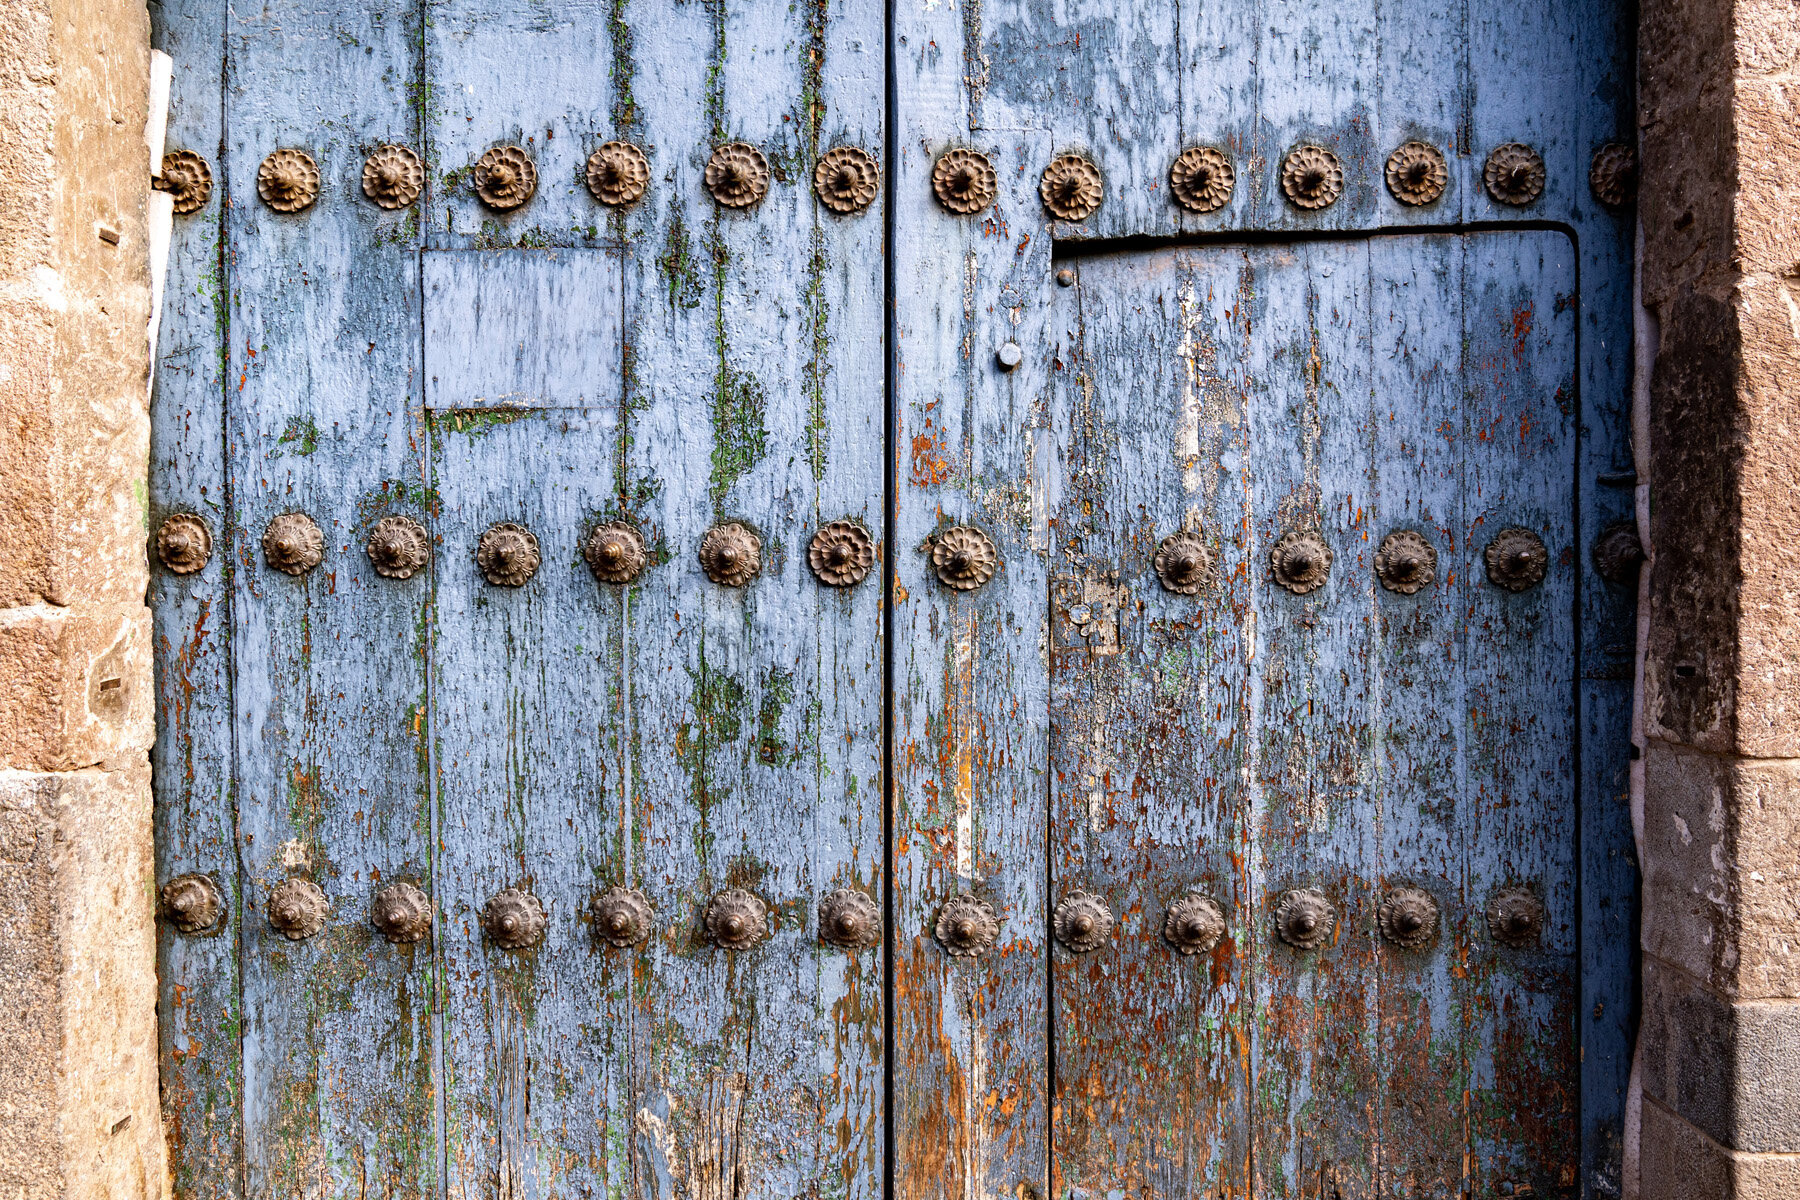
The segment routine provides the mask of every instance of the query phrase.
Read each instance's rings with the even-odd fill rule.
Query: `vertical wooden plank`
[[[1413,534],[1429,545],[1436,564],[1429,582],[1409,592],[1379,585],[1371,591],[1375,640],[1369,699],[1378,865],[1376,904],[1393,903],[1397,915],[1407,890],[1424,893],[1436,910],[1415,932],[1383,924],[1378,907],[1372,937],[1379,959],[1378,1091],[1375,1097],[1380,1145],[1377,1195],[1411,1199],[1462,1194],[1466,1143],[1467,1025],[1459,979],[1470,935],[1463,825],[1468,816],[1463,738],[1465,636],[1461,597],[1469,585],[1463,555],[1465,471],[1462,330],[1464,239],[1452,236],[1375,240],[1371,245],[1371,321],[1375,371],[1373,419],[1375,489],[1369,535],[1355,569],[1374,573],[1385,539]]]
[[[1049,424],[1057,440],[1056,565],[1051,594],[1051,902],[1080,890],[1099,897],[1119,924],[1089,952],[1051,946],[1054,1085],[1052,1104],[1053,1194],[1213,1198],[1249,1195],[1250,1013],[1244,940],[1258,924],[1247,917],[1245,854],[1250,828],[1239,726],[1249,668],[1244,614],[1252,585],[1245,544],[1245,351],[1239,282],[1248,267],[1240,250],[1220,249],[1071,261],[1079,287],[1056,297],[1060,346]],[[1184,532],[1199,537],[1213,560],[1208,579],[1191,594],[1165,589],[1154,566],[1162,539]],[[1226,921],[1215,946],[1183,953],[1165,937],[1171,910],[1196,892],[1212,900]]]
[[[221,231],[228,183],[220,160],[224,6],[213,1],[170,0],[152,7],[153,43],[175,59],[166,149],[196,153],[208,162],[213,188],[203,208],[176,217],[169,255],[152,405],[150,488],[150,596],[156,631],[157,738],[151,751],[156,805],[157,879],[164,884],[184,874],[203,874],[216,884],[225,909],[217,925],[199,934],[181,933],[165,913],[159,936],[158,995],[161,1090],[173,1188],[186,1199],[206,1200],[240,1194],[242,1067],[237,943],[240,918],[232,759],[231,658],[232,529],[225,433],[225,382],[221,355],[226,317]],[[191,575],[174,572],[157,559],[156,535],[169,516],[184,513],[201,518],[211,542],[211,561]]]
[[[896,1186],[904,1196],[1042,1195],[1047,1183],[1047,901],[1045,889],[1048,691],[1046,653],[1054,453],[1043,397],[1050,371],[1044,329],[1054,283],[1034,185],[1050,146],[1041,133],[979,132],[982,46],[973,13],[943,5],[897,11],[889,32],[896,69],[892,268],[895,283],[894,512],[893,883],[894,1127]],[[929,181],[936,158],[955,146],[988,154],[1000,184],[994,205],[967,217],[938,206]],[[934,538],[964,524],[981,530],[998,553],[996,574],[977,590],[955,590],[938,581],[929,557]],[[933,936],[935,920],[946,901],[966,894],[992,906],[999,926],[992,946],[978,954],[952,957]],[[1010,340],[1022,349],[1019,366],[1003,372],[995,355]]]
[[[1468,808],[1464,822],[1472,925],[1468,983],[1475,1048],[1470,1077],[1472,1190],[1477,1194],[1555,1193],[1578,1185],[1579,1085],[1576,1033],[1576,750],[1576,579],[1574,474],[1576,461],[1574,245],[1560,234],[1488,234],[1469,239],[1465,266],[1466,496],[1463,569],[1470,581],[1467,674]],[[1515,593],[1490,581],[1484,551],[1498,534],[1514,527],[1540,536],[1549,555],[1544,581]],[[1541,920],[1518,931],[1518,944],[1509,944],[1494,931],[1500,896],[1510,890],[1541,906]]]
[[[414,114],[419,15],[410,5],[377,4],[339,11],[281,1],[232,14],[226,39],[226,172],[232,203],[226,227],[233,275],[227,393],[234,494],[233,532],[236,747],[245,915],[240,935],[245,1003],[245,1191],[252,1195],[427,1196],[438,1186],[432,1059],[432,941],[392,945],[370,926],[370,902],[381,888],[400,881],[431,888],[430,820],[426,783],[424,615],[428,574],[383,579],[363,552],[372,524],[388,514],[425,515],[417,409],[418,291],[413,210],[381,210],[361,193],[364,156],[384,141],[419,146]],[[280,213],[256,196],[257,172],[266,155],[284,147],[306,151],[318,169],[318,199],[300,211]],[[331,903],[322,932],[290,941],[268,923],[270,891],[293,877],[314,881]],[[303,512],[320,527],[323,562],[294,576],[268,565],[260,540],[272,519]]]
[[[1374,1034],[1373,855],[1369,779],[1364,769],[1371,733],[1366,707],[1372,581],[1364,566],[1370,489],[1371,397],[1367,244],[1314,243],[1253,253],[1255,274],[1246,289],[1251,325],[1248,481],[1252,509],[1256,665],[1245,735],[1253,749],[1255,836],[1250,850],[1257,935],[1250,939],[1256,979],[1256,1187],[1300,1193],[1338,1179],[1342,1188],[1366,1190],[1375,1155],[1373,1043]],[[1334,555],[1328,581],[1307,594],[1292,594],[1273,581],[1268,556],[1279,538],[1311,531]],[[1335,921],[1316,948],[1292,946],[1279,935],[1285,894],[1312,890],[1329,902]]]

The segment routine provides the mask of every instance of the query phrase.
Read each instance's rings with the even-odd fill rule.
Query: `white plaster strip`
[[[149,193],[147,209],[147,227],[151,293],[147,334],[149,357],[147,399],[154,382],[162,304],[174,215],[173,194],[152,189]],[[172,59],[166,53],[153,49],[150,53],[150,92],[145,139],[149,154],[151,176],[160,178],[172,77]]]

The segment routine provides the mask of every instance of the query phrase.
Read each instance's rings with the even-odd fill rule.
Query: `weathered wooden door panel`
[[[1053,949],[1055,1163],[1066,1189],[1141,1194],[1431,1196],[1528,1184],[1549,1195],[1573,1174],[1572,782],[1566,768],[1575,751],[1572,546],[1575,482],[1573,248],[1561,234],[1490,234],[1182,250],[1075,260],[1076,287],[1059,298],[1057,559],[1080,586],[1052,592],[1052,889],[1066,919],[1087,892],[1120,921],[1114,937],[1092,950]],[[1549,578],[1517,595],[1490,581],[1483,554],[1499,530],[1528,527],[1552,549]],[[1521,884],[1546,901],[1549,920],[1541,946],[1496,946],[1485,912],[1496,892]],[[1420,535],[1436,555],[1434,583],[1403,593],[1377,581],[1377,553],[1396,530]],[[1317,534],[1333,556],[1323,584],[1297,595],[1272,578],[1271,552],[1285,535]],[[1283,894],[1303,887],[1323,894],[1335,923],[1314,948],[1284,925]],[[1186,534],[1210,563],[1193,595],[1163,585]],[[1182,943],[1195,892],[1226,918],[1210,949]],[[1411,938],[1395,924],[1403,888],[1424,892],[1429,925]]]
[[[1584,576],[1586,546],[1621,515],[1630,220],[1589,196],[1587,156],[1630,115],[1620,14],[1587,6],[1098,5],[668,4],[462,0],[339,11],[164,2],[156,36],[179,56],[174,136],[212,162],[213,198],[178,226],[155,404],[153,518],[199,513],[218,551],[200,572],[159,571],[159,869],[208,875],[226,908],[218,926],[163,941],[164,1077],[183,1195],[792,1196],[1385,1196],[1613,1193],[1630,1002],[1631,881],[1623,791],[1630,595]],[[832,212],[813,170],[843,146],[869,150],[887,177],[866,209]],[[1209,213],[1171,202],[1170,161],[1199,144],[1228,155],[1236,181]],[[1098,168],[1102,204],[1081,223],[1051,220],[1039,174],[1068,152]],[[1497,201],[1482,176],[1488,151],[1516,139],[1543,155],[1543,192],[1523,207]],[[933,197],[933,166],[957,148],[989,156],[996,196],[965,215]],[[1490,582],[1485,548],[1516,525],[1550,548],[1547,578],[1516,593]],[[867,534],[873,571],[853,587],[823,584],[808,547],[835,520]],[[1286,197],[1281,164],[1301,142],[1336,153],[1343,193],[1319,208]],[[364,160],[387,142],[420,154],[419,199],[386,210],[363,187]],[[1442,197],[1407,205],[1385,176],[1386,155],[1411,138],[1443,151]],[[758,148],[768,193],[741,208],[715,200],[708,159],[732,141]],[[761,568],[741,584],[711,580],[696,555],[708,532],[733,521],[758,538]],[[1395,592],[1374,575],[1383,537],[1415,530],[1438,555],[1431,586]],[[1297,595],[1270,577],[1273,544],[1311,530],[1333,553],[1325,585]],[[644,195],[603,205],[588,184],[589,155],[610,140],[642,150]],[[390,942],[370,924],[377,894],[397,882],[423,889],[435,919],[420,940]],[[317,883],[330,905],[318,935],[291,940],[270,926],[271,895],[294,879]],[[647,563],[629,583],[601,581],[583,551],[610,522],[642,535]],[[820,907],[839,888],[871,900],[885,943],[833,946]],[[364,549],[380,520],[419,521],[430,559],[383,576]],[[1210,563],[1205,588],[1165,590],[1154,562],[1166,536],[1186,529]],[[594,902],[617,887],[642,892],[648,936],[619,947],[600,935]],[[263,534],[288,512],[317,523],[321,563],[289,575]],[[764,905],[760,943],[730,950],[706,914],[732,888]],[[267,190],[276,149],[306,150],[319,192],[305,207]],[[476,162],[501,148],[530,179],[512,208],[479,197]],[[1395,942],[1394,893],[1414,888],[1437,910],[1428,946]],[[1315,948],[1278,935],[1303,888],[1335,916]],[[476,556],[496,523],[530,531],[534,571]],[[1218,942],[1183,955],[1180,919],[1218,907]],[[1544,920],[1512,946],[1492,930],[1540,901]],[[1079,908],[1115,923],[1087,950]]]

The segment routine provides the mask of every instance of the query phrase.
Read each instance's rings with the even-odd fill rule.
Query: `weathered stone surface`
[[[31,770],[71,769],[101,764],[125,754],[146,752],[154,735],[154,703],[150,672],[152,634],[149,613],[142,605],[68,609],[38,605],[27,608],[0,610],[0,670],[8,684],[0,693],[0,766]]]
[[[1656,1102],[1646,1100],[1643,1112],[1640,1200],[1791,1200],[1800,1194],[1800,1154],[1750,1154],[1728,1150]]]
[[[8,1197],[86,1197],[128,1200],[165,1194],[165,1162],[156,1085],[153,863],[149,836],[149,770],[141,758],[127,769],[43,774],[0,771],[0,970],[0,1193]]]
[[[1800,997],[1800,762],[1735,759],[1680,750],[1654,741],[1646,750],[1642,941],[1646,952],[1688,972],[1725,996],[1746,999]]]

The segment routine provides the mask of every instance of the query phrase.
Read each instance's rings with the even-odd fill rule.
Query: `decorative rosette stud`
[[[493,941],[502,948],[512,950],[526,949],[537,944],[542,938],[547,922],[543,903],[534,895],[518,888],[507,888],[492,896],[483,907],[481,921],[484,930]]]
[[[733,951],[749,949],[767,935],[767,908],[761,899],[745,889],[730,888],[715,895],[705,909],[704,924],[709,937],[716,946]]]
[[[624,948],[641,943],[647,939],[652,929],[653,911],[645,895],[637,888],[613,887],[597,896],[592,903],[590,911],[595,936],[614,948]]]
[[[963,148],[948,150],[937,160],[932,171],[933,191],[940,205],[950,212],[966,215],[979,212],[992,204],[997,194],[997,176],[990,160],[980,152]]]
[[[1168,906],[1163,927],[1163,938],[1175,949],[1184,956],[1208,953],[1220,942],[1226,930],[1225,914],[1218,902],[1203,893],[1193,892]]]
[[[1278,900],[1275,913],[1276,930],[1281,940],[1296,949],[1309,950],[1319,947],[1330,939],[1335,928],[1336,912],[1329,900],[1317,890],[1305,888],[1285,891]]]
[[[997,568],[998,556],[992,541],[980,530],[970,526],[956,526],[945,530],[933,541],[930,551],[931,560],[939,581],[955,590],[970,590],[980,587],[992,578]]]
[[[302,575],[320,564],[323,554],[323,535],[318,525],[305,513],[291,512],[276,516],[266,528],[262,543],[266,562],[270,567],[294,576]]]
[[[1498,586],[1515,593],[1525,591],[1542,582],[1547,572],[1548,552],[1542,540],[1531,530],[1515,527],[1503,530],[1492,539],[1484,550],[1484,560],[1489,580]]]
[[[1214,571],[1213,554],[1197,531],[1182,531],[1168,536],[1162,541],[1154,558],[1154,567],[1164,589],[1183,596],[1196,594],[1213,583]]]
[[[1170,171],[1171,192],[1179,205],[1195,213],[1211,213],[1227,204],[1235,185],[1235,172],[1230,158],[1221,150],[1208,146],[1196,146],[1183,151],[1172,164]]]
[[[507,211],[519,208],[535,195],[538,180],[536,166],[525,150],[515,145],[505,145],[492,148],[482,154],[475,164],[473,176],[475,193],[486,206],[498,211]]]
[[[291,877],[275,887],[269,894],[265,903],[266,917],[271,927],[287,939],[296,941],[312,937],[322,929],[328,912],[328,902],[322,890],[310,880]]]
[[[838,520],[822,526],[811,539],[808,549],[809,565],[821,583],[834,587],[849,587],[861,582],[870,573],[874,560],[874,548],[869,534],[858,523],[848,520]]]
[[[633,526],[620,520],[596,525],[589,536],[583,550],[583,557],[597,581],[615,584],[629,584],[639,577],[648,559],[642,534]]]
[[[971,895],[960,895],[950,899],[940,908],[934,924],[934,936],[948,953],[957,957],[975,956],[990,948],[998,936],[999,923],[994,908],[984,900]]]
[[[1483,176],[1486,189],[1495,201],[1511,206],[1528,206],[1542,194],[1546,178],[1545,165],[1540,155],[1529,146],[1519,143],[1508,143],[1495,148],[1485,162]]]
[[[1396,945],[1409,950],[1423,950],[1434,944],[1439,933],[1439,907],[1435,897],[1418,887],[1405,886],[1396,888],[1387,893],[1378,908],[1378,921],[1383,937]]]
[[[1311,531],[1290,531],[1277,540],[1270,553],[1270,565],[1273,578],[1281,587],[1297,595],[1310,593],[1324,584],[1328,578],[1334,555],[1318,533]]]
[[[423,167],[418,155],[408,148],[397,144],[384,144],[373,151],[365,162],[362,174],[362,187],[366,196],[381,208],[391,210],[404,208],[414,203],[420,195],[423,179]]]
[[[212,545],[210,531],[202,518],[193,513],[174,513],[165,518],[158,531],[156,542],[157,555],[164,568],[175,574],[188,575],[202,570],[210,560]]]
[[[874,900],[861,890],[845,888],[832,891],[822,898],[819,907],[819,937],[826,943],[846,949],[866,949],[879,945],[882,938],[881,914]]]
[[[1629,205],[1636,197],[1638,182],[1638,164],[1637,153],[1633,147],[1616,142],[1605,144],[1596,149],[1592,158],[1589,177],[1590,189],[1595,199],[1608,208],[1618,209]]]
[[[1318,210],[1333,204],[1342,195],[1344,176],[1340,162],[1334,153],[1318,145],[1301,145],[1291,150],[1281,165],[1280,180],[1283,193],[1291,203],[1303,209]]]
[[[741,523],[729,522],[710,529],[702,540],[698,554],[700,565],[710,581],[724,586],[742,587],[757,575],[761,569],[760,538]]]
[[[1070,891],[1057,905],[1053,914],[1053,931],[1058,942],[1071,952],[1084,953],[1097,949],[1107,941],[1113,931],[1115,919],[1109,908],[1100,897],[1083,891]]]
[[[597,148],[588,158],[585,173],[586,186],[597,201],[612,208],[633,204],[645,194],[649,177],[649,164],[642,150],[630,142],[608,141]]]
[[[278,149],[267,156],[259,166],[257,177],[258,192],[265,203],[278,212],[291,213],[308,208],[317,198],[320,176],[314,160],[303,151],[292,149]]]
[[[192,873],[178,876],[164,884],[159,893],[162,909],[172,924],[183,933],[195,934],[209,932],[218,925],[224,914],[224,899],[216,883],[207,875]]]
[[[476,552],[477,567],[488,582],[496,586],[521,587],[533,576],[542,561],[538,540],[527,528],[518,524],[501,522],[491,526],[481,535]]]
[[[1541,936],[1545,920],[1544,904],[1530,890],[1520,887],[1500,889],[1491,897],[1485,914],[1490,933],[1496,942],[1514,948],[1527,948],[1537,943]]]
[[[392,944],[411,944],[422,940],[430,929],[433,916],[433,906],[424,892],[412,883],[399,882],[382,889],[376,896],[371,907],[371,924]]]
[[[1060,220],[1072,222],[1084,221],[1100,207],[1103,197],[1103,181],[1098,167],[1082,155],[1068,154],[1056,157],[1043,171],[1040,179],[1039,194],[1046,210]]]
[[[834,212],[848,214],[862,211],[873,201],[879,189],[880,175],[879,166],[873,156],[859,147],[843,146],[832,149],[820,158],[815,167],[814,176],[815,191],[821,202]]]
[[[366,554],[379,575],[387,578],[408,579],[429,562],[429,534],[419,522],[407,516],[396,515],[383,518],[374,525],[366,544]]]
[[[1420,534],[1412,530],[1396,530],[1388,534],[1381,542],[1374,559],[1374,568],[1380,584],[1389,591],[1410,595],[1435,582],[1437,559],[1435,548]]]
[[[180,150],[165,154],[160,176],[153,181],[154,189],[172,194],[174,211],[179,214],[189,214],[202,208],[209,200],[212,188],[212,177],[210,169],[204,158],[192,151]]]
[[[711,155],[704,172],[705,186],[719,204],[729,208],[744,208],[759,202],[767,193],[770,176],[768,162],[759,148],[746,143],[734,142],[718,146]]]
[[[1385,174],[1387,185],[1392,195],[1402,203],[1415,206],[1425,205],[1438,199],[1444,192],[1448,178],[1447,165],[1443,153],[1431,144],[1419,141],[1408,141],[1393,151],[1386,161]]]

